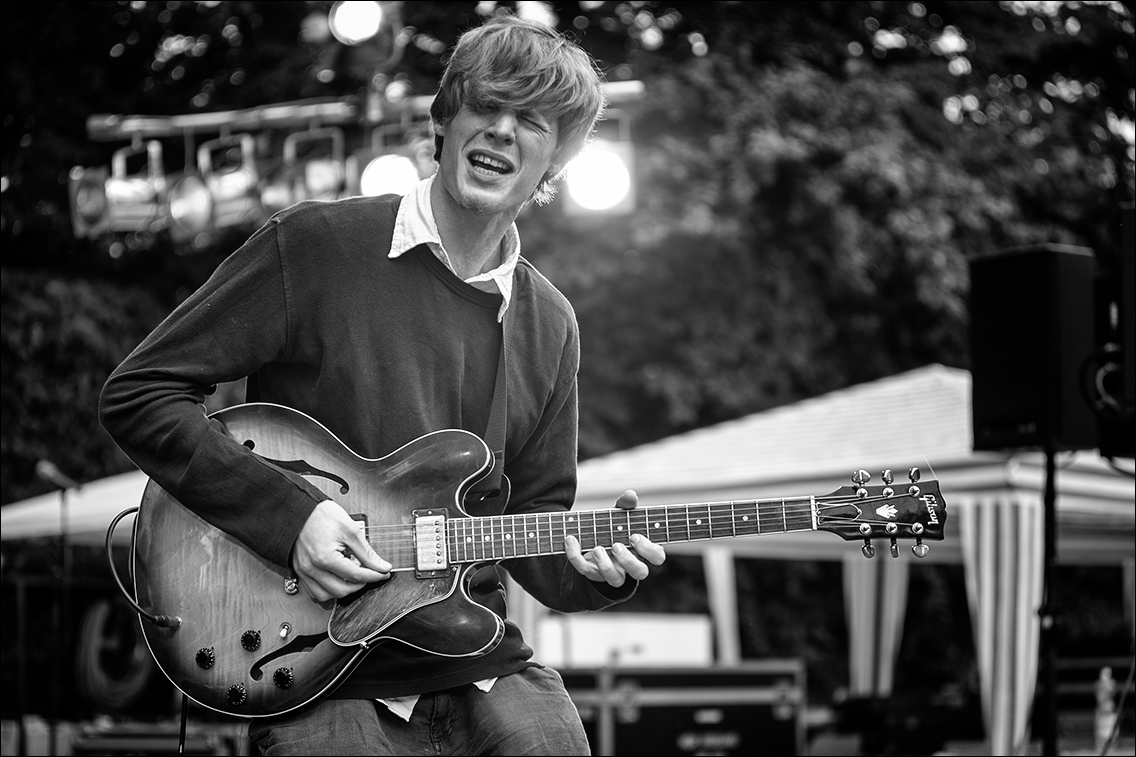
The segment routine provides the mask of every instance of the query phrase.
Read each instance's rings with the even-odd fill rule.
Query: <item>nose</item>
[[[489,137],[510,146],[516,139],[517,118],[516,113],[508,109],[501,109],[494,113],[486,130]]]

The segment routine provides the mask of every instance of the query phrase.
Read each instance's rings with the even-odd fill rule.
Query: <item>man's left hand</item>
[[[630,538],[631,549],[619,542],[614,543],[610,551],[599,545],[584,554],[578,539],[570,534],[565,537],[565,550],[568,560],[578,572],[593,581],[603,581],[614,587],[621,587],[629,577],[638,580],[646,579],[650,571],[649,565],[661,566],[665,560],[665,549],[641,534],[633,534]],[[638,503],[637,494],[631,489],[617,499],[616,506],[621,509],[634,509]]]

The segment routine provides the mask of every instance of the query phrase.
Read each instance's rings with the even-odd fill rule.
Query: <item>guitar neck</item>
[[[566,535],[576,536],[585,552],[597,546],[610,547],[617,542],[628,545],[633,534],[641,534],[660,544],[814,530],[816,526],[815,497],[763,500],[641,507],[630,510],[614,509],[447,519],[439,537],[445,541],[450,563],[468,563],[559,554],[565,553]],[[372,546],[398,569],[413,569],[416,559],[413,526],[401,526],[371,534]]]

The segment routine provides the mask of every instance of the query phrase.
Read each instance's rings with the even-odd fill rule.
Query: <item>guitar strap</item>
[[[500,496],[502,492],[502,480],[504,464],[505,435],[507,423],[506,343],[508,310],[501,321],[501,345],[491,412],[485,439],[493,454],[493,466],[490,472],[471,489],[466,498],[467,502],[482,503]]]

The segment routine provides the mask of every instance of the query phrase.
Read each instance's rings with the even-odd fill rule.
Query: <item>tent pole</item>
[[[1043,674],[1042,699],[1042,756],[1053,757],[1057,756],[1057,714],[1056,699],[1057,677],[1057,658],[1055,645],[1056,619],[1056,605],[1054,584],[1056,560],[1056,490],[1055,449],[1052,443],[1046,445],[1046,476],[1044,496],[1044,528],[1042,605],[1040,609],[1040,635],[1041,669]]]

